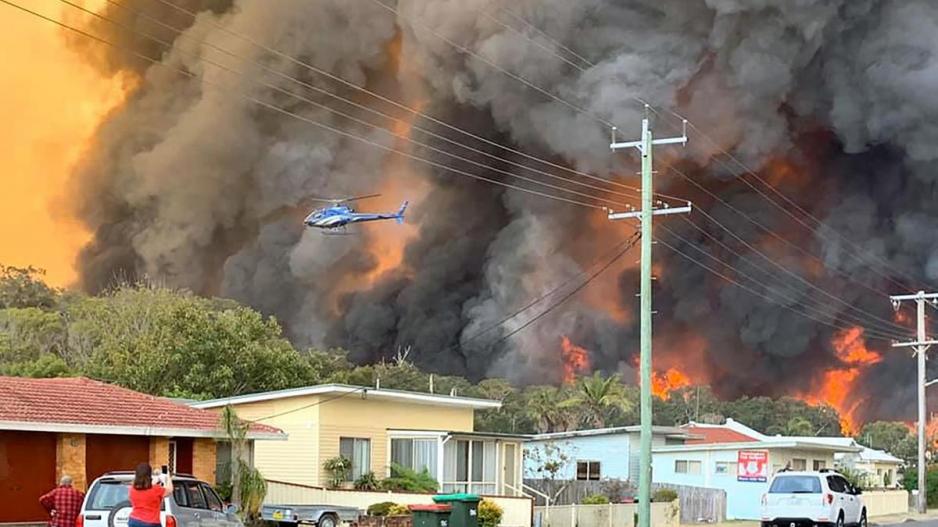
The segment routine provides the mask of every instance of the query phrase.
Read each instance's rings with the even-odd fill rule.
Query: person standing
[[[141,463],[136,467],[134,480],[128,496],[132,507],[127,527],[161,527],[160,509],[164,498],[173,492],[172,478],[168,475],[161,481],[154,481],[151,466],[147,463]]]
[[[74,527],[84,499],[84,494],[73,487],[73,479],[67,475],[62,475],[60,485],[43,496],[39,500],[40,504],[50,513],[51,517],[49,523],[49,527]]]

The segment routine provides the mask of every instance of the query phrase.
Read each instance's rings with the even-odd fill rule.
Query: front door
[[[517,469],[517,446],[511,442],[504,445],[504,461],[503,465],[504,469],[503,478],[504,488],[503,493],[507,495],[519,495],[518,484],[516,473]]]

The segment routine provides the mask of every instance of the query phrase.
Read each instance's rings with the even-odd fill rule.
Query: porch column
[[[151,466],[158,470],[159,470],[161,466],[169,464],[169,437],[151,437],[149,447],[149,462]]]
[[[437,436],[437,443],[438,452],[437,461],[437,469],[436,467],[438,486],[438,491],[443,492],[445,459],[445,444],[448,439],[448,436]]]
[[[216,484],[216,443],[214,439],[208,438],[196,438],[193,443],[193,476],[214,485]]]
[[[81,491],[86,491],[88,483],[86,477],[86,438],[85,434],[61,433],[56,435],[56,485],[62,476],[67,475],[72,478],[74,487]]]

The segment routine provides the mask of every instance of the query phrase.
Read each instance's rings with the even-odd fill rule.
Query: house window
[[[826,464],[825,461],[821,460],[814,460],[813,463],[813,470],[815,471],[819,471],[826,468]]]
[[[737,471],[737,463],[733,462],[717,462],[715,468],[715,474],[720,475],[735,475]]]
[[[496,476],[496,445],[494,441],[469,440],[450,440],[444,446],[444,463],[443,492],[465,492],[477,494],[493,494],[497,493]]]
[[[340,438],[340,455],[350,460],[352,467],[348,477],[350,482],[356,480],[366,473],[371,472],[371,450],[370,439],[364,438],[343,438]]]
[[[425,470],[432,475],[436,475],[437,469],[437,439],[411,438],[392,438],[391,443],[391,463],[413,470],[419,473]]]
[[[577,461],[577,470],[576,479],[583,481],[589,480],[590,481],[596,481],[601,479],[601,463],[598,461]]]
[[[675,473],[681,474],[685,474],[698,475],[701,473],[701,461],[677,460],[675,462]]]
[[[807,464],[805,459],[792,459],[791,468],[795,471],[805,471]]]

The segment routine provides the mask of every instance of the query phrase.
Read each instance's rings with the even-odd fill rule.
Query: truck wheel
[[[337,527],[338,523],[337,518],[332,514],[325,514],[320,518],[318,523],[318,527]]]
[[[859,523],[859,527],[868,527],[869,523],[868,525],[867,511],[864,509],[861,514],[860,522]]]

